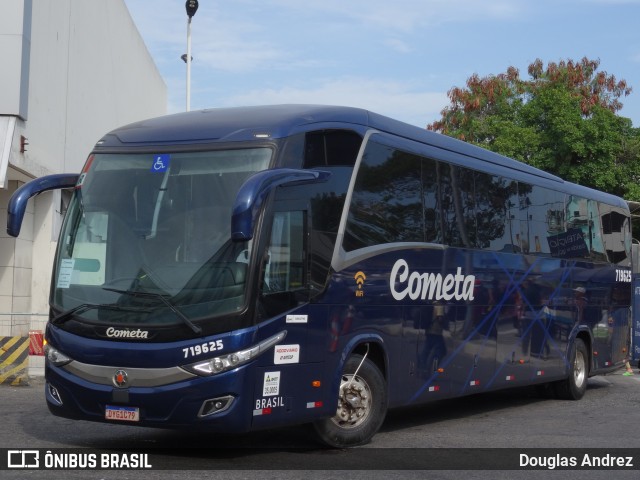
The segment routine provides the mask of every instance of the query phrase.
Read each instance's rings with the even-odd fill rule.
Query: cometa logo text
[[[133,338],[148,339],[148,331],[143,331],[139,329],[135,330],[122,330],[116,329],[110,326],[106,331],[106,335],[111,338]]]
[[[469,301],[474,299],[475,275],[462,275],[462,269],[458,266],[456,274],[449,274],[443,277],[442,274],[410,272],[408,263],[403,259],[398,259],[391,270],[389,285],[393,298],[399,301],[405,299],[408,295],[411,300],[443,300],[447,301],[452,299]]]

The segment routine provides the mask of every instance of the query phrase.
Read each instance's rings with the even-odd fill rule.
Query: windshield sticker
[[[274,354],[274,364],[286,364],[299,363],[300,347],[299,345],[279,345],[275,347]]]
[[[265,372],[264,376],[263,389],[263,397],[274,396],[279,396],[280,375],[280,371],[275,372]]]
[[[88,173],[84,172],[80,174],[80,175],[75,186],[76,189],[81,187],[83,184],[86,178],[87,174]]]
[[[168,169],[170,162],[170,154],[159,154],[154,156],[154,161],[151,170],[153,172],[164,172]]]
[[[70,288],[71,280],[75,262],[75,259],[63,259],[61,262],[58,275],[57,288]]]
[[[307,323],[308,321],[308,317],[309,316],[300,314],[301,315],[296,315],[288,314],[290,315],[286,315],[286,323]]]

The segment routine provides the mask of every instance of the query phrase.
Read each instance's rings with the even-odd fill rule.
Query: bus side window
[[[305,137],[304,158],[304,163],[303,168],[313,168],[325,166],[354,166],[362,141],[362,137],[355,132],[348,130],[321,130],[307,133]]]
[[[630,248],[631,243],[630,238],[630,223],[625,211],[618,207],[600,204],[600,208],[602,231],[606,253],[610,262],[622,265],[628,265],[630,260],[631,253]]]
[[[308,289],[306,284],[305,239],[305,214],[301,210],[291,212],[275,212],[272,224],[270,241],[266,251],[264,261],[261,302],[264,312],[269,316],[276,315],[296,306],[308,299]]]

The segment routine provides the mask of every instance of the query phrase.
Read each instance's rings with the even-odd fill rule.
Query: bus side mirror
[[[270,192],[281,186],[290,186],[304,184],[318,183],[327,181],[331,174],[330,172],[313,170],[303,170],[283,168],[260,171],[248,178],[240,188],[235,200],[231,220],[231,237],[233,241],[249,241],[253,236],[253,230],[258,213],[264,201],[268,196]]]
[[[29,198],[48,190],[71,188],[75,186],[79,177],[79,174],[54,174],[35,179],[23,185],[14,192],[11,197],[8,205],[7,214],[7,232],[10,236],[17,237],[19,234]]]

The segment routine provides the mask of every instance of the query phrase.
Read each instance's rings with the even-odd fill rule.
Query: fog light
[[[62,400],[58,391],[55,387],[50,384],[47,384],[49,394],[56,403],[61,406],[63,404]]]
[[[199,418],[205,417],[223,412],[230,408],[235,398],[232,396],[227,396],[223,397],[220,397],[204,401],[198,414]]]

